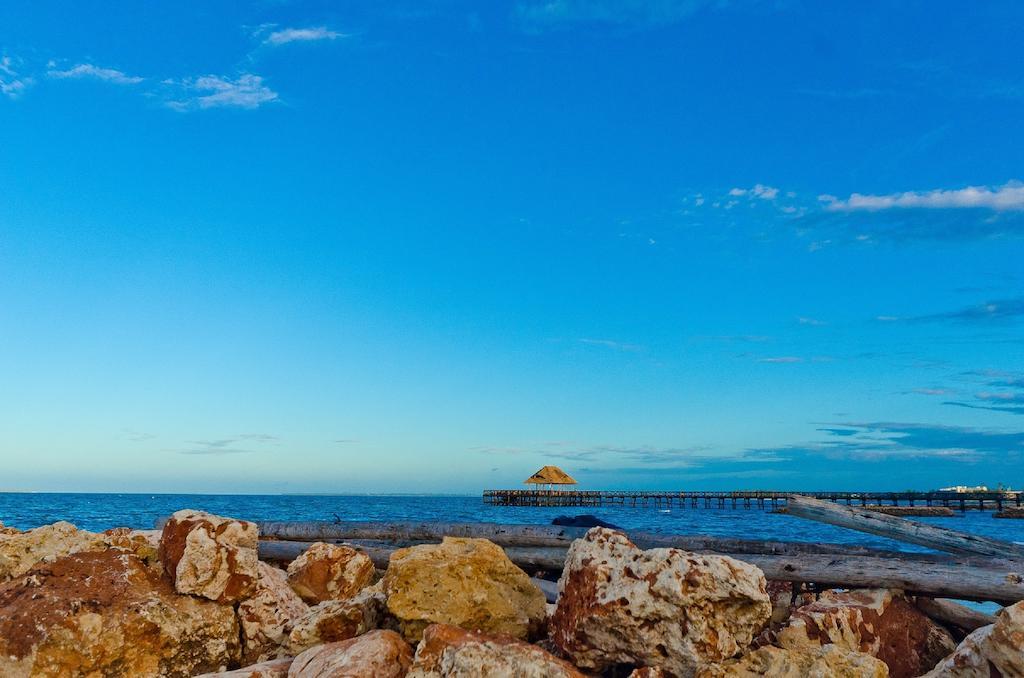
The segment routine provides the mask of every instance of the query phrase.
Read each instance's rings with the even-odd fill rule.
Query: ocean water
[[[847,543],[891,550],[926,550],[903,543],[754,508],[685,508],[659,509],[651,507],[505,507],[485,505],[480,496],[405,496],[211,495],[27,493],[0,493],[0,522],[23,530],[59,520],[69,521],[84,529],[97,531],[119,526],[150,530],[156,520],[182,508],[190,508],[250,520],[305,520],[402,521],[409,520],[548,524],[558,515],[592,514],[626,529],[679,534],[699,534],[750,539]],[[1024,543],[1024,520],[995,520],[990,512],[970,511],[952,518],[914,518],[932,524],[999,539]]]

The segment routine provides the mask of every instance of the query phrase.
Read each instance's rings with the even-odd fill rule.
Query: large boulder
[[[297,654],[313,646],[331,642],[346,640],[387,625],[389,618],[385,597],[381,592],[366,590],[349,600],[328,600],[309,609],[307,613],[293,622],[288,639],[288,649],[291,654]]]
[[[238,625],[232,607],[176,594],[168,582],[134,555],[118,549],[76,553],[35,568],[17,580],[0,585],[0,676],[7,678],[62,676],[186,676],[222,669],[238,661],[240,654]]]
[[[286,572],[264,562],[259,562],[255,594],[238,605],[237,612],[240,624],[243,649],[242,660],[246,665],[284,656],[292,624],[308,612],[309,608],[288,585]]]
[[[350,598],[372,582],[375,574],[373,562],[367,555],[348,546],[317,542],[289,564],[287,571],[289,584],[306,603],[313,605],[328,600]]]
[[[552,655],[539,647],[505,636],[488,635],[443,624],[432,624],[424,630],[422,640],[418,646],[408,678],[451,678],[475,676],[514,676],[518,678],[585,678],[573,665]]]
[[[942,660],[932,671],[926,674],[927,678],[987,678],[1000,676],[1004,678],[1024,678],[1024,601],[1000,610],[994,624],[977,629],[965,638],[951,655]]]
[[[195,678],[286,678],[294,658],[288,657],[263,662],[232,671],[202,674]]]
[[[849,650],[868,653],[885,662],[894,678],[918,676],[926,672],[955,648],[956,644],[950,633],[932,621],[898,590],[879,589],[825,593],[819,600],[797,609],[786,624],[775,633],[775,643],[782,647],[797,650],[832,643]]]
[[[774,678],[886,678],[889,674],[886,663],[866,653],[853,652],[833,644],[800,650],[791,650],[767,646],[725,663],[706,667],[699,672],[698,678],[753,678],[763,676]]]
[[[38,563],[50,562],[73,553],[85,551],[105,549],[107,545],[102,535],[78,529],[73,524],[61,521],[23,532],[15,532],[0,535],[0,583],[23,575]]]
[[[762,571],[751,565],[723,556],[699,555],[676,549],[640,550],[621,533],[596,527],[571,545],[559,585],[559,602],[550,624],[550,635],[556,646],[579,666],[600,671],[619,664],[661,667],[678,676],[691,676],[704,665],[727,660],[744,650],[770,619],[771,607]]]
[[[348,640],[316,646],[295,657],[288,674],[290,678],[403,678],[407,673],[412,662],[412,649],[398,633],[388,630],[376,630]]]
[[[227,518],[191,510],[182,510],[173,514],[164,526],[160,541],[160,562],[179,593],[196,595],[224,603],[244,600],[254,593],[258,576],[257,567],[258,557],[257,553],[258,531],[254,523]]]
[[[524,639],[540,630],[545,620],[545,596],[530,580],[529,576],[510,561],[502,548],[485,539],[457,538],[446,537],[441,544],[421,545],[399,550],[392,554],[382,585],[390,612],[399,620],[403,635],[412,642],[420,640],[424,628],[432,623],[442,623]]]
[[[9,535],[19,534],[21,531],[16,528],[12,527],[5,526],[1,520],[0,523],[0,536]]]

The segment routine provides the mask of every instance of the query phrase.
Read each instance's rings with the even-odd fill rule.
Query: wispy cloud
[[[17,64],[14,58],[4,54],[0,59],[0,94],[12,99],[18,98],[33,82],[32,78],[19,75],[19,73],[16,69]]]
[[[822,320],[809,317],[798,317],[797,321],[800,325],[811,326],[824,326],[828,324],[827,321]]]
[[[780,192],[778,188],[765,185],[759,183],[750,189],[736,188],[732,188],[727,195],[734,197],[746,197],[755,198],[763,200],[775,200],[778,196]]]
[[[982,372],[980,373],[968,373],[968,376],[980,376],[986,389],[975,393],[971,402],[970,398],[954,401],[949,401],[943,404],[959,407],[1007,413],[1007,414],[1024,415],[1024,376],[1003,372]]]
[[[1024,210],[1024,183],[1013,181],[997,187],[971,186],[959,189],[937,189],[926,191],[912,191],[880,195],[853,193],[845,200],[829,195],[819,196],[826,209],[832,211],[874,211],[894,209],[984,209],[997,211]]]
[[[247,433],[219,439],[187,441],[188,448],[175,450],[178,454],[204,456],[216,456],[253,453],[254,449],[236,447],[241,443],[253,443],[257,445],[275,444],[280,440],[278,436],[262,433]]]
[[[913,322],[948,322],[970,324],[980,323],[985,324],[996,322],[1012,320],[1024,316],[1024,297],[990,301],[950,311],[911,317],[906,320]]]
[[[517,7],[517,15],[529,26],[555,26],[563,24],[590,23],[636,26],[640,27],[666,25],[680,21],[705,8],[719,8],[727,5],[719,0],[532,0],[521,2]]]
[[[278,100],[278,94],[265,84],[261,76],[245,73],[233,80],[228,77],[209,75],[176,83],[170,80],[164,83],[168,85],[179,85],[189,96],[169,101],[166,106],[181,111],[227,107],[253,109]]]
[[[791,356],[780,356],[776,357],[767,357],[758,359],[758,362],[764,363],[785,364],[800,363],[804,361],[803,357]]]
[[[643,349],[641,346],[636,344],[626,343],[608,339],[588,338],[581,338],[577,341],[586,345],[599,346],[625,352],[637,352]]]
[[[52,66],[47,72],[48,77],[56,79],[95,79],[115,84],[126,85],[137,84],[143,82],[144,78],[136,76],[130,76],[119,70],[101,67],[88,63],[82,63],[65,70],[58,70]]]
[[[273,46],[278,46],[296,42],[310,42],[326,40],[332,40],[348,36],[345,34],[329,29],[325,26],[316,26],[318,27],[296,28],[287,28],[271,32],[263,43]]]

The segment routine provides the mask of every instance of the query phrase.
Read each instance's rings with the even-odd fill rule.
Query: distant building
[[[940,488],[939,491],[943,492],[964,493],[984,492],[988,492],[989,488],[983,485],[975,486],[969,486],[959,485],[956,486]]]
[[[553,485],[574,485],[578,482],[562,470],[556,466],[547,465],[543,467],[524,481],[527,484],[546,486],[547,489],[553,489]]]

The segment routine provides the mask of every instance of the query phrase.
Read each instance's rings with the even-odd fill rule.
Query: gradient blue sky
[[[34,0],[0,6],[0,490],[250,492],[468,492],[517,484],[542,463],[558,463],[591,488],[924,489],[954,483],[1024,484],[1024,61],[1020,38],[1024,7],[1017,1],[856,3],[594,0],[147,3]]]

